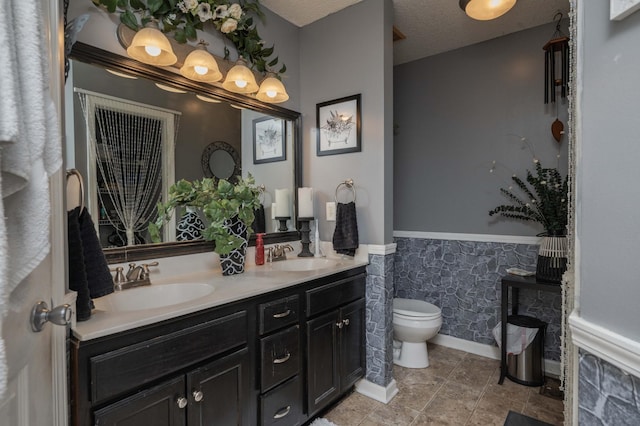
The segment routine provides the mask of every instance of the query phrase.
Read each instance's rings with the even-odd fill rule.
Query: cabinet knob
[[[176,402],[179,408],[182,409],[186,407],[188,403],[187,399],[184,397],[179,397]]]
[[[288,415],[291,409],[291,406],[287,406],[279,410],[273,417],[275,419],[279,419],[284,417]]]
[[[349,319],[344,319],[343,322],[344,325],[347,326],[349,325],[350,321]]]
[[[284,318],[290,315],[292,310],[288,309],[285,311],[280,313],[274,314],[273,313],[273,318],[277,319]]]
[[[286,351],[286,355],[284,357],[275,359],[273,360],[273,364],[280,364],[284,363],[290,359],[291,355],[289,351]]]
[[[336,326],[340,329],[342,329],[343,325],[343,322],[340,321],[336,323]]]
[[[204,396],[202,391],[198,390],[192,392],[193,397],[196,402],[200,402],[203,400]]]

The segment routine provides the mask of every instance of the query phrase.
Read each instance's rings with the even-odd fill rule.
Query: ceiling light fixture
[[[196,97],[202,101],[212,103],[220,103],[222,102],[218,99],[216,99],[198,94],[196,94]]]
[[[224,89],[236,93],[248,94],[257,92],[259,88],[256,82],[253,72],[247,67],[247,62],[241,56],[229,71],[222,85]]]
[[[111,74],[124,78],[131,79],[137,79],[137,77],[121,72],[105,68],[105,70]]]
[[[287,101],[289,97],[283,84],[280,80],[276,78],[275,73],[271,72],[267,72],[267,77],[263,80],[257,93],[256,98],[261,101],[271,103],[279,103]]]
[[[156,86],[161,89],[168,92],[183,94],[188,92],[184,91],[186,90],[179,89],[172,86],[167,85],[160,83],[155,83]]]
[[[159,30],[156,22],[150,21],[146,26],[137,32],[133,38],[131,44],[127,49],[127,54],[133,58],[141,62],[152,65],[161,66],[169,66],[176,63],[177,58],[173,51],[170,43],[166,36]]]
[[[508,12],[515,4],[517,0],[459,0],[459,7],[470,17],[477,20],[489,20],[497,18]]]
[[[222,79],[222,74],[215,59],[206,49],[207,43],[201,40],[196,47],[186,58],[183,65],[180,69],[180,73],[185,77],[194,81],[207,82],[216,82]]]

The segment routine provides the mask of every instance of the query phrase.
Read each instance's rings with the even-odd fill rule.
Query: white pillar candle
[[[298,217],[306,218],[310,218],[314,217],[314,203],[313,188],[303,187],[298,188]]]
[[[275,212],[276,210],[275,217],[290,217],[290,194],[289,189],[283,188],[285,189],[275,189],[275,201],[276,207]]]
[[[271,206],[271,219],[275,219],[276,215],[276,203],[272,203]]]

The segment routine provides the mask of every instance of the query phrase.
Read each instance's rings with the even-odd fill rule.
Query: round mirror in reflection
[[[201,159],[203,172],[206,177],[214,178],[214,180],[225,179],[232,183],[237,182],[237,177],[241,175],[241,161],[237,152],[232,146],[225,142],[221,141],[217,141],[208,145],[203,152]]]

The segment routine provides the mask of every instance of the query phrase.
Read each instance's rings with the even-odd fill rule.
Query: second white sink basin
[[[96,307],[110,311],[133,311],[158,308],[179,304],[209,295],[215,290],[214,286],[203,283],[175,283],[173,284],[164,284],[141,287],[115,292],[107,296],[95,300]]]
[[[270,267],[272,270],[279,271],[290,271],[294,272],[299,271],[307,271],[331,268],[337,266],[339,262],[324,258],[310,258],[303,258],[291,259],[283,261],[273,262]]]

